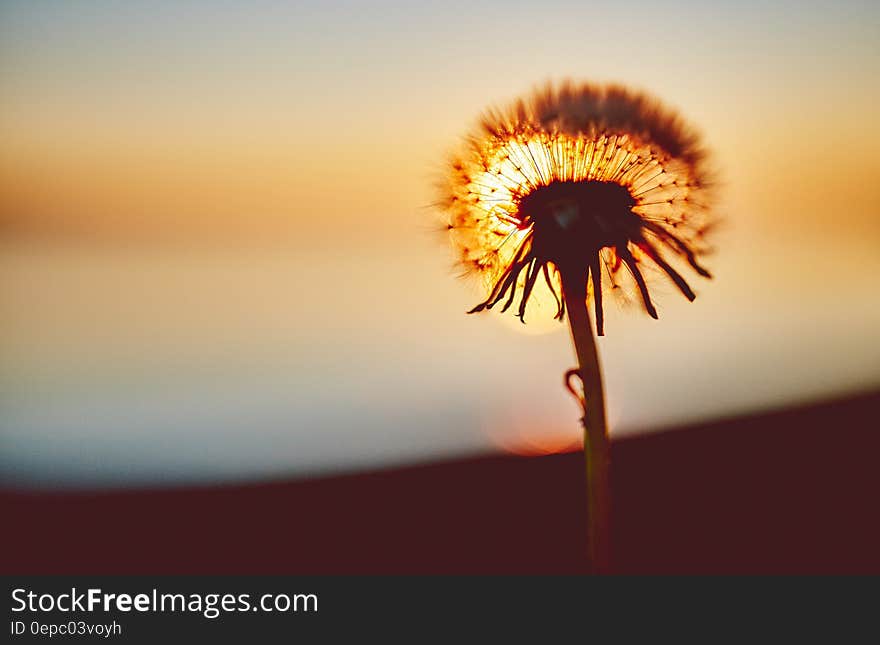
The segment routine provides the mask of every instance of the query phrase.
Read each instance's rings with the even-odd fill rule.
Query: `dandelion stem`
[[[578,370],[583,386],[583,399],[584,453],[586,462],[588,531],[587,544],[590,572],[597,574],[610,573],[610,445],[607,432],[603,386],[596,344],[586,303],[587,287],[585,271],[561,271],[564,298],[568,313],[571,332],[578,363]]]

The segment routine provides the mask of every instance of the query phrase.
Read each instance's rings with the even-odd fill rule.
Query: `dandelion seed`
[[[622,292],[614,286],[626,286],[637,292],[647,314],[657,317],[644,269],[645,262],[653,264],[691,301],[695,292],[675,264],[682,261],[702,277],[710,275],[700,262],[711,197],[703,149],[696,134],[674,113],[649,96],[614,85],[566,84],[549,86],[505,110],[493,110],[483,117],[479,131],[468,138],[465,151],[452,162],[450,177],[443,190],[456,245],[469,252],[462,262],[484,279],[489,296],[470,311],[474,313],[491,309],[512,291],[520,291],[519,317],[525,322],[525,308],[538,274],[548,268],[550,290],[562,294],[562,273],[581,274],[594,309],[597,333],[603,336],[602,290]],[[475,264],[471,255],[475,251],[485,254],[485,261]],[[558,299],[556,318],[561,320],[562,300]],[[611,267],[604,280],[600,267]]]

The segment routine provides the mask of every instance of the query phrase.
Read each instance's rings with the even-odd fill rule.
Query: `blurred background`
[[[450,151],[487,105],[508,101],[546,80],[567,78],[623,82],[652,92],[677,108],[704,133],[722,179],[716,254],[706,260],[716,279],[695,283],[699,297],[691,305],[669,286],[659,288],[660,321],[611,305],[601,346],[613,436],[622,437],[880,388],[880,126],[880,5],[872,2],[634,2],[596,7],[587,3],[219,2],[29,1],[0,4],[0,478],[10,487],[148,486],[288,478],[495,452],[546,454],[578,446],[577,407],[562,387],[562,373],[574,363],[566,330],[557,324],[522,327],[514,317],[464,315],[480,296],[476,286],[456,278],[450,247],[436,228],[434,184]]]

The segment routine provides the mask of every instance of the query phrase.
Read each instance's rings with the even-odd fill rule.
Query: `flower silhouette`
[[[507,311],[520,293],[518,316],[525,323],[526,306],[538,280],[543,279],[556,301],[556,319],[565,317],[564,284],[583,285],[585,298],[593,302],[597,334],[603,335],[603,292],[636,292],[649,316],[658,318],[646,278],[649,271],[665,275],[689,301],[696,295],[679,270],[686,266],[705,278],[711,275],[699,262],[710,220],[710,193],[705,152],[695,132],[675,113],[650,96],[620,86],[566,83],[548,86],[503,110],[486,113],[476,132],[467,139],[463,152],[453,159],[441,199],[449,218],[447,226],[466,272],[482,276],[489,295],[469,313],[490,309],[502,302],[501,311]]]

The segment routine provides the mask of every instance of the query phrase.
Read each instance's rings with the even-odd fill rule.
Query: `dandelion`
[[[441,194],[450,233],[465,273],[477,275],[484,283],[488,296],[468,313],[500,308],[503,313],[515,305],[518,317],[525,323],[528,302],[542,281],[555,301],[555,319],[568,318],[579,366],[566,374],[566,384],[583,405],[589,501],[589,555],[595,571],[608,571],[609,556],[608,444],[602,383],[588,303],[593,306],[596,334],[604,335],[604,298],[635,296],[652,319],[659,317],[649,289],[649,279],[667,279],[691,302],[696,296],[683,271],[711,277],[700,261],[710,220],[710,192],[704,152],[697,135],[678,115],[653,98],[618,85],[552,84],[503,110],[491,110],[482,119],[477,131],[467,138],[463,153],[454,158]],[[583,394],[578,394],[570,382],[575,375],[581,379]]]

